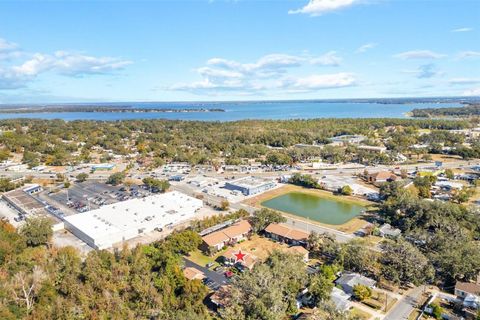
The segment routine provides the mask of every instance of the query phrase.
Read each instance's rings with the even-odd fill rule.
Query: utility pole
[[[385,314],[387,312],[388,302],[388,296],[386,292],[385,293]]]

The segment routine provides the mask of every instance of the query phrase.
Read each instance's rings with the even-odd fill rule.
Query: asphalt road
[[[417,305],[420,298],[425,287],[421,286],[413,289],[398,302],[390,311],[385,317],[384,320],[407,320],[410,314]]]

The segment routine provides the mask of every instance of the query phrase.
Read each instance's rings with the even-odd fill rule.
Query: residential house
[[[351,294],[348,294],[336,287],[333,287],[332,290],[331,295],[331,299],[335,306],[337,310],[344,312],[348,310],[352,307]]]
[[[292,246],[287,248],[285,251],[293,254],[300,255],[305,263],[309,261],[309,252],[307,249],[300,245],[295,245],[297,246]]]
[[[220,250],[225,246],[234,244],[238,242],[247,238],[250,233],[252,229],[250,223],[246,220],[241,220],[225,228],[214,232],[213,232],[202,237],[203,242],[201,247],[203,251],[207,251],[208,249],[213,247],[216,250]]]
[[[305,245],[309,235],[308,233],[295,229],[294,229],[287,225],[282,223],[276,224],[277,223],[272,223],[264,230],[266,235],[271,238],[278,241],[287,243],[293,245]]]
[[[237,262],[236,260],[236,256],[234,255],[239,251],[232,248],[230,248],[221,255],[222,258],[225,264],[230,265],[240,264],[242,267],[251,270],[256,263],[258,259],[257,257],[248,252],[241,251],[245,255],[242,260]]]
[[[229,285],[223,285],[212,295],[210,297],[210,301],[218,308],[222,308],[228,304],[231,299],[231,286]]]
[[[455,288],[455,295],[460,298],[463,302],[464,307],[476,310],[480,308],[480,279],[477,279],[477,282],[463,282],[457,281]]]
[[[383,224],[378,230],[380,236],[394,239],[400,236],[401,234],[401,230],[397,228],[392,227],[391,225],[386,223],[387,224]]]
[[[367,277],[364,276],[357,273],[344,273],[343,275],[334,282],[342,288],[345,293],[352,295],[353,293],[353,288],[357,285],[363,285],[368,287],[371,288],[375,287],[376,283],[376,281]]]
[[[190,280],[194,280],[199,279],[197,280],[202,280],[206,277],[204,273],[201,271],[193,267],[188,267],[183,270],[183,272],[185,277]]]
[[[216,250],[220,250],[225,246],[227,245],[230,238],[225,234],[221,231],[217,231],[219,232],[214,232],[212,233],[202,237],[203,242],[201,246],[202,251],[206,251],[210,248],[214,248]]]

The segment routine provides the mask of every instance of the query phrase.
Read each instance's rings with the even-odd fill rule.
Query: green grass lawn
[[[356,317],[360,319],[366,320],[371,318],[373,316],[367,312],[364,311],[354,307],[350,310],[350,314],[352,318],[354,318]]]
[[[214,267],[218,266],[219,265],[218,263],[214,261],[214,257],[210,257],[205,255],[199,250],[197,248],[197,250],[190,252],[189,256],[185,257],[188,259],[195,263],[196,263],[202,266],[206,266],[209,263],[214,263]]]

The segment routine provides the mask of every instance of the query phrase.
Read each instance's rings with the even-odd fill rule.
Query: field
[[[330,192],[322,190],[305,188],[293,185],[285,185],[285,186],[269,191],[244,201],[243,203],[259,208],[262,208],[261,203],[284,194],[291,192],[301,192],[318,196],[327,199],[346,202],[353,204],[365,206],[367,210],[373,209],[373,203],[366,200],[350,196],[339,196],[335,195]],[[341,225],[333,225],[322,223],[316,221],[308,220],[309,223],[324,226],[333,229],[348,233],[352,233],[365,226],[368,222],[364,220],[360,215]],[[307,220],[303,218],[289,213],[281,212],[286,216],[305,221]]]

